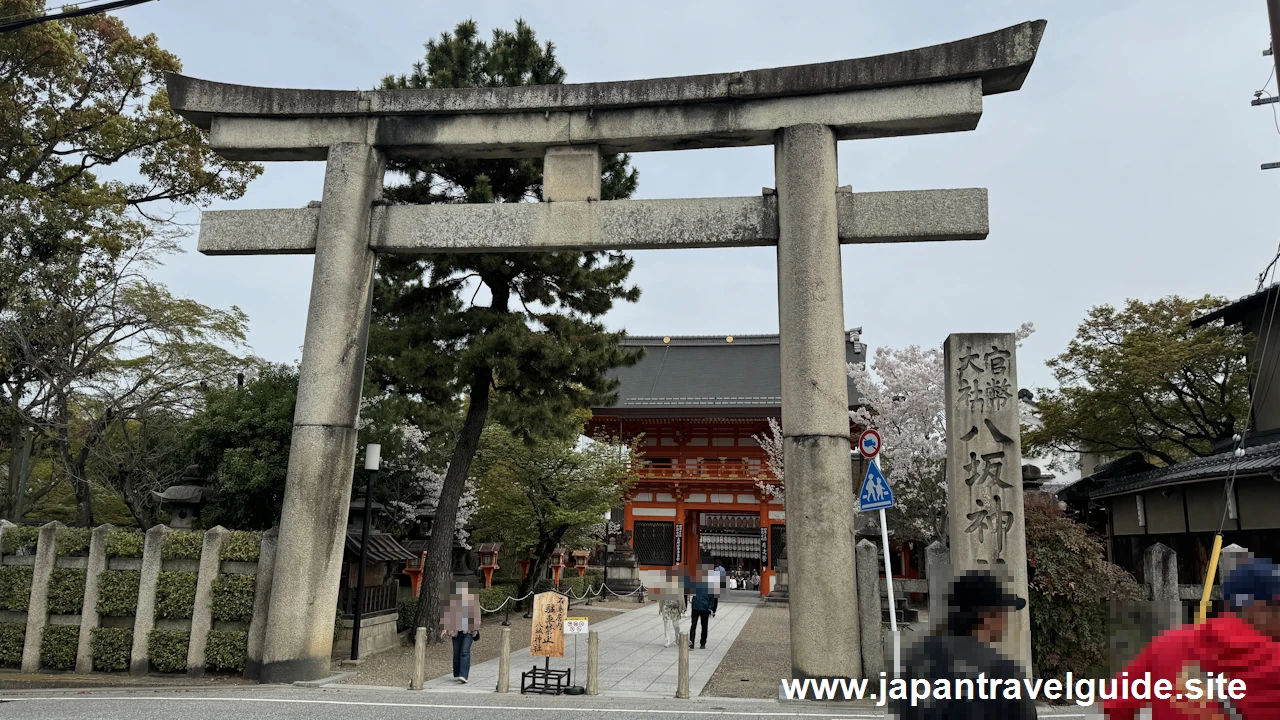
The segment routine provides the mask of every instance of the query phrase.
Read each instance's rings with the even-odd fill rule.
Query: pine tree
[[[431,424],[443,413],[463,411],[436,511],[434,528],[452,528],[468,474],[492,407],[494,418],[523,438],[574,434],[573,410],[611,400],[615,384],[606,375],[610,369],[635,362],[636,357],[617,346],[622,333],[609,333],[598,320],[618,300],[637,301],[640,289],[626,284],[634,262],[621,252],[550,252],[495,254],[442,254],[380,259],[369,357],[370,379],[380,389],[414,398],[413,422]],[[382,86],[388,89],[524,86],[563,83],[565,76],[551,43],[539,44],[532,28],[518,19],[514,31],[495,29],[489,42],[480,39],[474,22],[468,21],[426,43],[426,56],[409,74],[384,78]],[[385,190],[386,201],[400,204],[517,202],[541,200],[542,159],[493,159],[407,160],[388,164],[406,180]],[[424,581],[417,618],[433,642],[439,637],[440,598],[450,572],[452,532],[433,532],[428,545]],[[628,198],[637,186],[637,174],[626,154],[603,158],[602,199]]]

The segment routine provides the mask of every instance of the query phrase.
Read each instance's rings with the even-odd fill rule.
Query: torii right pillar
[[[951,334],[944,345],[948,504],[951,564],[957,576],[972,570],[989,570],[1019,597],[1028,598],[1025,522],[1021,468],[1020,421],[1016,367],[1016,337],[1012,334]],[[1005,655],[1031,672],[1030,609],[1013,612],[1008,633],[999,648]]]

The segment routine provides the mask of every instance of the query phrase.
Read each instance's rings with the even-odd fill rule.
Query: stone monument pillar
[[[856,580],[853,573],[834,572],[832,568],[854,568],[854,493],[852,488],[840,246],[837,225],[837,160],[835,132],[826,125],[808,124],[783,128],[775,135],[775,164],[779,225],[777,255],[782,393],[782,425],[786,471],[786,510],[788,540],[790,624],[793,678],[860,677],[861,667]]]
[[[1027,598],[1027,575],[1025,525],[1021,468],[1020,425],[1016,373],[1016,340],[1014,334],[953,334],[947,338],[944,349],[947,448],[947,469],[951,558],[956,577],[975,569],[988,570],[1005,582],[1008,590]],[[1012,616],[1009,632],[1001,646],[1002,652],[1031,672],[1029,607]]]
[[[316,248],[297,399],[260,680],[264,683],[287,683],[324,677],[328,674],[352,480],[356,457],[357,421],[361,395],[371,308],[371,293],[375,259],[369,245],[371,204],[381,191],[385,162],[375,147],[354,143],[338,143],[329,148],[317,236]]]

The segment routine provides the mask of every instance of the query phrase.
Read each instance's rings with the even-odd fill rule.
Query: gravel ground
[[[407,638],[399,648],[395,648],[369,656],[356,669],[356,675],[341,682],[349,684],[407,687],[413,671],[413,650],[411,638]],[[471,660],[473,666],[498,657],[500,650],[503,613],[484,617],[481,629],[481,639],[472,645]],[[575,604],[570,611],[571,617],[587,617],[590,623],[597,623],[616,616],[620,613],[642,607],[637,603],[611,601],[604,603],[594,603],[590,606]],[[425,676],[428,680],[452,673],[452,643],[439,643],[428,646]],[[513,651],[529,647],[532,620],[523,618],[521,613],[511,612],[511,647]],[[586,645],[585,639],[580,643],[579,652],[585,661]],[[335,661],[334,672],[351,671],[351,667],[339,667]],[[572,653],[570,641],[566,649],[568,654]]]
[[[741,698],[776,699],[780,678],[790,677],[789,609],[762,605],[754,610],[701,694],[705,696]]]

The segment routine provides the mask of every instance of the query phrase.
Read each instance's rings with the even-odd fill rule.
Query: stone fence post
[[[98,629],[100,622],[97,606],[101,575],[107,565],[106,550],[105,546],[107,533],[115,529],[113,525],[103,524],[92,531],[88,558],[86,567],[85,588],[82,608],[75,671],[81,675],[93,671],[93,664],[91,638],[94,631]]]
[[[1155,632],[1159,633],[1182,624],[1182,606],[1179,593],[1177,558],[1176,553],[1170,548],[1161,543],[1155,543],[1144,552],[1144,572],[1145,578],[1151,589],[1152,612]]]
[[[877,679],[881,671],[885,670],[884,648],[878,563],[878,549],[874,543],[866,539],[861,539],[856,545],[857,600],[863,677]]]
[[[948,611],[947,601],[953,576],[949,550],[941,541],[935,540],[926,549],[926,565],[925,569],[929,592],[928,608],[930,625],[934,627],[946,622]]]
[[[220,548],[229,531],[220,525],[204,532],[190,629],[187,662],[188,674],[192,677],[202,677],[205,671],[205,652],[209,632],[212,628],[212,584],[219,574],[221,565]]]
[[[266,633],[275,559],[279,533],[278,528],[272,528],[262,534],[256,578],[255,595],[251,621],[248,630],[245,679],[260,680],[264,642]]]
[[[21,666],[22,673],[35,673],[39,671],[41,662],[41,649],[44,631],[48,619],[47,592],[51,577],[56,561],[56,532],[63,524],[53,521],[40,528],[27,615],[26,631]]]
[[[146,532],[134,626],[130,666],[130,674],[135,675],[146,675],[149,670],[149,637],[154,626],[155,616],[155,603],[158,578],[162,565],[162,548],[165,537],[172,530],[164,525],[157,525]]]

